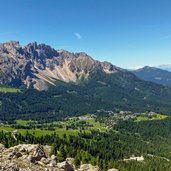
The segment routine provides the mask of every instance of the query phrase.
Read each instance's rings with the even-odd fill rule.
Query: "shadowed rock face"
[[[63,50],[56,50],[45,44],[30,43],[24,47],[20,46],[19,42],[15,41],[11,41],[9,42],[0,44],[0,84],[3,85],[14,86],[19,86],[24,85],[28,88],[34,88],[40,90],[46,90],[49,84],[51,85],[55,85],[57,80],[68,82],[78,83],[82,80],[88,79],[94,72],[103,72],[107,74],[114,73],[120,71],[120,69],[107,62],[100,62],[93,59],[85,53],[71,53],[67,51]]]

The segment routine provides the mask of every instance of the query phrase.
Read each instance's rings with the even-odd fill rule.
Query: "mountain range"
[[[161,69],[154,67],[145,66],[145,67],[135,70],[131,71],[133,73],[138,77],[143,80],[148,81],[149,81],[159,84],[166,86],[167,86],[171,87],[171,72],[170,72],[166,70]]]
[[[40,90],[46,90],[48,87],[48,85],[54,85],[55,87],[55,82],[58,80],[65,82],[72,82],[77,84],[82,80],[86,80],[93,74],[97,72],[103,72],[107,74],[115,73],[120,71],[120,69],[107,62],[101,62],[94,60],[89,56],[85,53],[71,53],[67,51],[63,50],[56,50],[47,45],[43,44],[31,43],[22,48],[19,43],[20,42],[14,41],[9,42],[0,44],[0,84],[4,85],[15,86],[13,87],[24,85],[28,88],[34,88]]]
[[[64,117],[68,115],[79,115],[85,113],[95,113],[101,109],[106,110],[118,111],[122,110],[141,111],[153,111],[166,113],[170,114],[171,104],[171,89],[168,87],[154,83],[145,81],[139,78],[134,74],[111,64],[108,62],[100,62],[87,55],[86,53],[73,53],[63,50],[56,50],[45,44],[30,43],[24,47],[20,46],[19,42],[15,41],[12,41],[0,44],[0,84],[4,87],[18,87],[22,89],[22,93],[13,94],[7,93],[0,93],[0,120],[21,118],[26,119],[35,119],[45,118],[51,120],[55,120],[60,117]]]

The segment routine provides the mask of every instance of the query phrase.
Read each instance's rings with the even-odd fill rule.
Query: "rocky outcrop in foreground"
[[[3,171],[75,171],[73,170],[82,171],[98,171],[100,170],[98,166],[93,166],[90,164],[85,164],[80,166],[77,170],[73,164],[73,160],[72,158],[68,158],[64,161],[58,164],[56,159],[57,159],[55,155],[50,155],[51,147],[52,146],[47,146],[27,144],[20,144],[16,146],[9,148],[8,149],[3,146],[5,145],[0,144],[0,170]]]

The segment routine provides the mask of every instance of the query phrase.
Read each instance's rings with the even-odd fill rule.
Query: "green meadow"
[[[135,122],[145,121],[156,120],[160,120],[168,118],[169,116],[161,114],[155,114],[151,116],[147,115],[149,114],[144,113],[142,114],[136,118]]]
[[[68,137],[68,135],[72,135],[77,136],[80,131],[91,132],[89,131],[94,130],[107,131],[107,127],[106,129],[105,124],[102,124],[93,118],[90,119],[85,121],[81,120],[69,119],[71,120],[63,121],[59,122],[59,121],[56,122],[44,123],[42,129],[37,128],[33,129],[32,128],[30,129],[25,128],[17,129],[13,127],[11,126],[13,125],[5,125],[0,127],[0,131],[11,132],[15,130],[16,130],[23,135],[26,134],[27,130],[30,133],[35,135],[36,136],[49,135],[55,133],[59,135],[61,138],[65,133]],[[35,121],[16,120],[16,122],[15,126],[24,126],[24,127],[28,126],[32,124],[36,126],[41,125],[34,122]],[[46,129],[49,125],[54,125],[54,130],[50,130]],[[55,125],[59,125],[62,127],[55,127]],[[73,127],[74,124],[74,129]]]
[[[59,128],[54,131],[47,130],[35,129],[16,129],[11,127],[5,126],[4,127],[0,127],[0,131],[9,132],[14,132],[12,131],[16,130],[23,135],[27,134],[25,133],[27,132],[31,134],[34,134],[36,136],[41,136],[50,135],[54,133],[55,133],[61,137],[65,134],[68,136],[68,135],[72,135],[76,136],[78,135],[78,131],[67,130],[60,128]]]
[[[10,88],[4,87],[0,87],[0,92],[5,93],[17,93],[21,92],[21,90],[17,88]]]

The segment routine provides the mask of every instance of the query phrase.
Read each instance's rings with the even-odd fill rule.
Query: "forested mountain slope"
[[[100,109],[117,111],[120,110],[143,111],[153,111],[166,113],[170,114],[171,104],[171,89],[157,84],[140,80],[133,74],[125,70],[115,66],[110,63],[97,61],[84,53],[71,53],[64,50],[56,50],[47,45],[43,44],[31,43],[24,47],[20,46],[19,42],[12,41],[6,43],[0,44],[0,80],[1,86],[16,87],[21,88],[23,91],[16,91],[16,93],[4,93],[3,90],[0,94],[0,119],[13,119],[20,118],[43,119],[47,118],[51,120],[62,118],[68,115],[79,115],[90,112],[95,113]]]
[[[162,85],[171,87],[171,72],[161,69],[153,67],[149,67],[148,66],[144,67],[140,69],[132,71],[135,75],[141,79],[146,81],[150,81],[155,83],[160,84]]]

